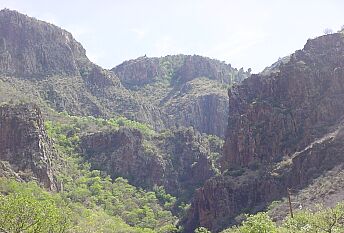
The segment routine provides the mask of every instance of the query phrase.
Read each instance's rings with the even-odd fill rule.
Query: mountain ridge
[[[4,101],[23,99],[21,91],[15,89],[21,86],[35,94],[34,100],[40,100],[42,109],[51,108],[59,112],[66,111],[73,115],[93,115],[107,118],[122,115],[130,119],[150,124],[157,130],[161,130],[173,127],[183,126],[187,127],[192,126],[198,131],[223,137],[227,111],[225,89],[233,83],[238,82],[250,75],[242,69],[237,70],[228,65],[216,60],[203,57],[182,55],[153,58],[142,57],[124,62],[111,70],[104,69],[91,62],[87,57],[85,50],[80,43],[75,40],[70,33],[57,27],[13,11],[3,9],[0,13],[0,39],[2,47],[0,51],[0,77],[5,85],[10,85],[14,87],[12,99],[8,100],[8,95],[3,96]],[[208,87],[201,88],[202,80],[199,78],[204,78],[211,92],[207,93]],[[209,104],[211,103],[214,114],[207,114]],[[188,91],[195,88],[194,94]],[[194,80],[200,80],[195,86]],[[219,117],[210,117],[217,114]]]

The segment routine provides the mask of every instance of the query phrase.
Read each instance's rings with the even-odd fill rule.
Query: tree
[[[235,226],[224,231],[223,233],[275,233],[279,232],[276,225],[267,214],[268,213],[261,212],[254,215],[247,215],[247,219],[243,222],[241,226],[237,227]]]
[[[0,195],[0,232],[22,233],[31,232],[40,233],[57,232],[61,233],[65,232],[69,226],[69,218],[66,210],[57,206],[53,199],[37,200],[32,194],[24,193],[13,193],[5,196]]]
[[[344,203],[339,203],[334,208],[330,208],[324,209],[323,207],[319,207],[318,211],[314,212],[308,211],[301,211],[295,214],[294,218],[289,218],[285,221],[284,226],[287,229],[292,232],[310,232],[308,233],[316,232],[325,233],[344,232],[344,225],[343,227],[344,220]]]

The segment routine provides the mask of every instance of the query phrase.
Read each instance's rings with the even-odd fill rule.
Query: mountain
[[[121,115],[133,120],[150,124],[158,131],[176,126],[191,126],[201,132],[217,135],[224,137],[224,126],[228,110],[226,89],[233,83],[237,83],[250,75],[242,69],[238,70],[223,62],[199,56],[190,56],[182,55],[159,58],[151,58],[143,57],[123,63],[111,70],[106,70],[90,62],[82,45],[76,41],[70,33],[58,27],[13,11],[5,9],[0,12],[0,88],[4,90],[0,96],[0,101],[29,101],[34,100],[46,113],[51,108],[59,112],[65,111],[73,115],[89,115],[105,117],[111,117]]]
[[[225,125],[228,112],[227,88],[234,83],[239,83],[244,79],[249,76],[249,73],[243,71],[243,69],[238,70],[223,62],[195,55],[191,56],[185,55],[175,55],[158,58],[153,58],[143,57],[125,62],[112,69],[112,70],[119,78],[124,86],[130,90],[134,95],[138,96],[154,106],[154,109],[158,109],[159,113],[153,115],[160,115],[160,119],[164,128],[170,128],[174,126],[183,126],[187,127],[191,126],[203,133],[212,134],[222,137],[224,136],[224,130],[223,125]]]
[[[301,191],[317,181],[319,176],[324,175],[321,179],[330,181],[330,175],[326,179],[326,175],[335,173],[330,171],[343,164],[343,128],[344,104],[342,100],[344,93],[344,34],[340,32],[308,40],[304,48],[291,55],[289,61],[280,63],[277,70],[268,74],[253,75],[240,85],[229,91],[229,107],[228,124],[225,140],[223,157],[220,158],[220,165],[224,175],[208,180],[202,188],[198,190],[194,197],[193,203],[185,223],[187,233],[200,224],[216,232],[235,222],[236,217],[245,212],[255,212],[263,209],[274,200],[278,200],[287,195],[287,188]],[[326,194],[333,203],[325,203],[329,206],[343,199],[339,197],[343,190],[339,188]],[[318,200],[321,204],[321,199],[316,198],[316,193],[308,192],[307,200]]]

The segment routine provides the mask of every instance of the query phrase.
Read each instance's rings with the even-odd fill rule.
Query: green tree
[[[288,217],[284,223],[284,227],[288,232],[307,233],[339,233],[344,232],[344,203],[339,203],[333,208],[325,208],[321,207],[316,211],[313,212],[308,210],[299,212],[295,214],[294,218]]]
[[[53,232],[57,232],[61,233],[66,232],[70,224],[68,214],[66,209],[57,206],[53,199],[47,199],[39,200],[27,193],[14,193],[7,195],[0,195],[0,232],[23,233],[29,233],[33,232],[38,233]]]
[[[238,227],[233,227],[224,231],[223,233],[276,233],[280,233],[277,229],[276,225],[267,214],[268,213],[261,212],[254,215],[248,215],[246,220],[242,223],[242,226]]]

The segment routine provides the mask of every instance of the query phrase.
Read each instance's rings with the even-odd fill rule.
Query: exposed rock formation
[[[168,127],[177,126],[193,127],[201,132],[216,135],[222,137],[224,136],[225,129],[222,125],[227,123],[228,106],[227,88],[216,82],[216,81],[205,78],[199,78],[187,82],[181,85],[179,89],[177,88],[166,98],[162,101],[161,105],[168,118],[166,124]]]
[[[291,188],[295,190],[301,189],[307,186],[315,178],[327,171],[344,162],[344,158],[343,154],[344,148],[344,127],[341,125],[338,130],[313,143],[302,151],[295,153],[281,162],[271,165],[265,169],[253,170],[245,167],[238,176],[233,172],[208,180],[202,188],[197,191],[194,197],[193,204],[189,212],[189,215],[185,223],[186,228],[185,232],[190,232],[199,224],[217,232],[227,226],[237,223],[235,217],[242,213],[254,213],[258,211],[264,210],[267,204],[274,200],[277,200],[286,195],[287,188]],[[344,200],[343,196],[337,197],[336,201]],[[307,198],[313,199],[312,194]]]
[[[1,172],[4,176],[7,174],[26,181],[34,179],[36,180],[50,190],[56,190],[56,186],[52,168],[52,157],[55,156],[51,141],[49,139],[44,129],[44,126],[40,110],[34,105],[23,105],[13,106],[5,105],[0,107],[0,160],[2,161],[0,167]]]
[[[158,58],[139,57],[140,58],[133,60],[126,61],[112,69],[112,70],[120,79],[125,86],[129,88],[133,86],[139,86],[154,82],[158,78],[162,76],[164,72],[161,68]]]
[[[191,129],[179,130],[157,136],[150,139],[142,135],[137,129],[121,128],[119,131],[107,133],[96,133],[82,138],[81,143],[81,149],[91,163],[93,168],[105,171],[113,177],[121,176],[127,178],[131,183],[142,187],[151,188],[155,185],[164,186],[167,191],[176,195],[190,195],[195,188],[201,186],[204,182],[215,174],[214,168],[210,156],[211,152],[207,141]]]
[[[220,83],[224,83],[229,84],[233,82],[239,82],[246,77],[247,73],[246,75],[241,69],[239,73],[233,72],[237,69],[232,68],[230,64],[226,64],[226,63],[196,55],[192,56],[185,56],[184,60],[180,67],[174,72],[173,79],[174,82],[183,83],[201,77],[206,77],[210,79],[219,81]]]
[[[285,195],[287,187],[299,189],[305,187],[317,176],[343,162],[344,157],[343,128],[341,121],[344,115],[344,102],[340,100],[344,97],[344,37],[342,33],[331,34],[308,41],[303,50],[298,51],[290,57],[290,61],[279,66],[279,72],[272,73],[268,76],[262,75],[254,75],[236,88],[229,91],[230,98],[228,127],[221,166],[226,175],[207,181],[203,188],[199,189],[196,194],[188,217],[185,223],[187,233],[199,225],[205,226],[216,232],[225,226],[234,222],[234,217],[243,212],[254,212],[264,208],[266,204]]]
[[[112,69],[112,70],[120,79],[124,85],[129,88],[137,87],[141,87],[147,84],[163,80],[170,81],[174,84],[180,83],[185,83],[194,79],[202,77],[217,81],[224,84],[230,84],[234,82],[240,82],[250,74],[243,71],[243,69],[238,70],[231,67],[231,65],[221,61],[197,55],[173,55],[159,58],[140,57],[132,60],[126,61]]]
[[[1,72],[10,75],[33,76],[40,76],[56,74],[77,75],[84,67],[90,63],[86,56],[86,53],[82,46],[75,40],[70,33],[55,26],[26,16],[14,11],[5,9],[0,11],[0,68]]]
[[[255,160],[271,162],[280,159],[284,156],[304,148],[313,141],[328,132],[329,127],[335,124],[344,116],[344,105],[341,99],[344,95],[344,86],[343,82],[344,70],[344,43],[343,34],[338,33],[332,35],[324,36],[308,41],[303,50],[298,51],[292,55],[289,62],[279,67],[280,72],[267,77],[255,75],[233,91],[229,91],[230,99],[228,129],[226,138],[225,155],[223,159],[223,169],[233,166],[246,166]]]

